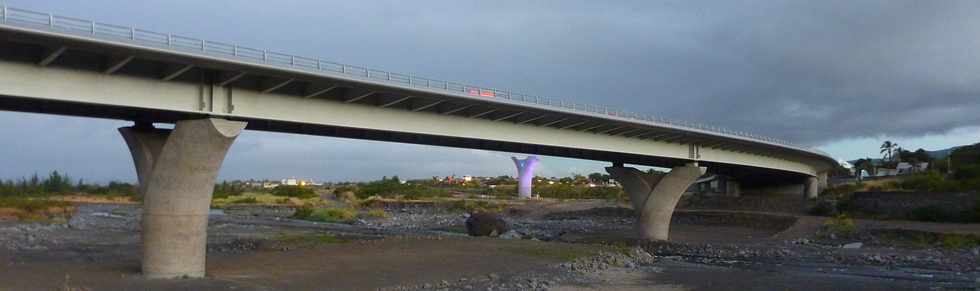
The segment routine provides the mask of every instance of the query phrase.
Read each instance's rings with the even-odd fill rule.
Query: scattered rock
[[[801,245],[807,245],[811,244],[811,240],[805,238],[801,238],[796,240],[791,241],[791,243]]]
[[[522,238],[522,235],[521,234],[514,230],[510,230],[500,235],[499,238],[504,239],[518,239]]]
[[[842,245],[841,248],[846,249],[860,249],[863,245],[863,243],[859,242],[852,242],[854,243],[850,243]]]
[[[467,229],[467,233],[472,236],[496,236],[507,232],[509,229],[507,222],[498,214],[486,212],[478,212],[473,214],[466,220],[465,224]]]

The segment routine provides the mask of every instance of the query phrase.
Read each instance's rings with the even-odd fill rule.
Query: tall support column
[[[741,187],[739,183],[737,181],[733,180],[728,180],[726,186],[727,196],[732,197],[740,197],[741,193]]]
[[[804,184],[804,194],[807,199],[813,199],[818,198],[819,192],[819,187],[820,183],[818,177],[807,177]]]
[[[634,209],[638,215],[635,227],[641,239],[648,240],[667,240],[669,236],[669,227],[673,212],[682,194],[701,176],[706,172],[706,167],[699,167],[695,162],[684,166],[674,167],[671,172],[664,174],[654,174],[646,173],[630,167],[607,167],[606,171],[623,186],[625,192],[629,195]]]
[[[205,273],[206,232],[209,207],[215,180],[228,149],[244,127],[246,123],[217,119],[179,120],[173,130],[163,130],[139,125],[119,129],[132,152],[143,197],[142,237],[143,245],[142,271],[144,276],[152,278],[203,277]]]
[[[520,198],[532,198],[532,182],[534,175],[534,171],[539,162],[538,157],[531,155],[522,160],[512,157],[513,160],[518,171],[518,193]]]
[[[817,174],[818,184],[818,191],[822,191],[828,188],[829,186],[828,172],[820,172]]]

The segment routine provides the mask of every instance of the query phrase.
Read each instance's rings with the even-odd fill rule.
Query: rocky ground
[[[631,237],[632,211],[606,202],[589,201],[567,203],[538,202],[511,208],[502,215],[512,229],[497,238],[470,238],[465,233],[466,213],[448,208],[397,206],[387,209],[389,218],[360,219],[349,224],[319,223],[289,219],[291,209],[262,207],[233,207],[212,212],[209,229],[208,279],[148,281],[139,277],[139,205],[113,204],[83,204],[67,223],[0,222],[0,290],[225,289],[248,290],[352,290],[777,290],[874,290],[971,289],[980,287],[980,247],[951,248],[934,245],[891,245],[873,224],[860,224],[859,233],[839,238],[821,233],[823,218],[777,214],[715,211],[679,211],[672,224],[672,243],[638,243]],[[962,232],[973,232],[977,226],[967,225],[956,228]],[[916,225],[917,232],[929,226]]]

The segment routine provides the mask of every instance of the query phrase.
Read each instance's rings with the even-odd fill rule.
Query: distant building
[[[842,161],[839,161],[840,166],[845,169],[849,172],[849,176],[855,176],[856,172],[854,165],[849,162],[841,160]]]
[[[299,179],[291,177],[292,178],[286,178],[281,180],[281,185],[296,186],[320,186],[323,184],[321,183],[316,183],[314,180],[310,179]]]

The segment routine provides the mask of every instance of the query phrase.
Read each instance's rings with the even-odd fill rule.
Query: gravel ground
[[[776,233],[787,226],[785,221],[775,223],[771,221],[755,223],[743,216],[728,219],[720,214],[687,214],[679,214],[671,235],[684,238],[681,242],[618,245],[619,251],[609,251],[531,272],[513,273],[499,272],[473,277],[385,288],[392,290],[600,290],[615,283],[612,277],[634,278],[637,286],[654,286],[647,279],[657,277],[660,281],[676,279],[687,286],[700,284],[697,280],[684,281],[689,272],[672,270],[701,270],[707,273],[722,273],[740,271],[765,274],[790,270],[802,278],[827,275],[840,276],[842,283],[852,279],[859,288],[869,277],[907,283],[914,287],[965,288],[980,287],[980,248],[956,250],[933,248],[912,249],[890,246],[881,242],[869,243],[853,249],[842,247],[847,241],[829,241],[808,237],[779,237]],[[270,237],[287,233],[329,233],[337,236],[364,239],[398,236],[435,237],[462,236],[467,213],[432,207],[406,207],[388,210],[389,217],[384,219],[361,219],[348,224],[318,223],[289,219],[290,210],[255,207],[245,207],[212,212],[209,228],[209,253],[228,254],[243,254],[257,250],[280,247],[269,243]],[[119,255],[118,249],[138,249],[141,211],[137,205],[83,204],[66,224],[0,222],[0,247],[16,255],[11,261],[28,261],[44,252],[78,256],[83,260],[107,260]],[[631,241],[618,236],[630,233],[633,221],[631,212],[608,207],[585,211],[577,211],[535,216],[516,215],[504,216],[513,229],[504,238],[577,243],[576,237],[607,238],[611,241]],[[733,243],[713,244],[719,237],[744,231],[755,237]],[[677,286],[657,285],[659,289],[670,290]],[[872,287],[883,282],[867,281]],[[727,221],[738,225],[724,225]],[[629,286],[615,285],[629,290]]]

